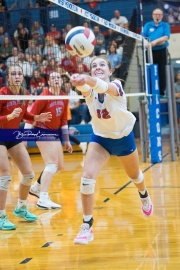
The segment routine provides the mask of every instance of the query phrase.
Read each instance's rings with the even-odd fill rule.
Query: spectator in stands
[[[54,70],[55,72],[58,67],[58,64],[56,60],[56,58],[50,58],[52,59],[48,60],[48,64],[45,69],[46,79],[47,82],[49,80],[49,76]]]
[[[70,80],[68,76],[69,81],[65,82],[63,82],[63,88],[65,93],[69,96],[77,97],[73,99],[69,99],[69,106],[71,113],[71,120],[69,120],[69,124],[79,124],[80,121],[79,120],[78,111],[76,114],[76,108],[78,108],[80,104],[80,102],[77,92],[72,89],[72,83],[71,85]],[[64,80],[64,76],[61,75],[61,76]]]
[[[0,61],[0,87],[7,85],[6,84],[6,68],[7,68],[5,64],[3,64],[5,63]]]
[[[167,23],[162,21],[163,17],[163,12],[161,9],[157,8],[158,9],[154,9],[152,15],[153,21],[146,23],[143,28],[143,32],[141,33],[145,38],[149,38],[152,49],[153,59],[154,64],[158,64],[159,77],[160,91],[160,95],[164,96],[166,88],[166,74],[167,54],[167,50],[168,44],[169,46],[168,40],[170,37],[170,25]]]
[[[121,58],[122,61],[123,53],[123,47],[121,43],[117,40],[114,40],[114,39],[110,42],[110,46],[113,45],[116,47],[116,53],[119,54],[119,55]]]
[[[84,101],[81,103],[79,98],[77,92],[72,89],[72,85],[71,82],[65,82],[67,83],[63,83],[64,89],[66,93],[70,96],[77,96],[77,99],[70,99],[69,101],[69,105],[71,112],[72,119],[69,122],[69,124],[84,124],[90,121],[91,118],[90,117],[87,105],[86,104]]]
[[[5,37],[4,40],[3,44],[0,46],[0,60],[2,61],[6,61],[8,57],[12,56],[12,50],[13,46],[9,37]]]
[[[75,72],[79,74],[88,74],[89,70],[85,64],[81,63],[77,63],[76,67]]]
[[[64,59],[67,55],[67,51],[65,45],[66,44],[61,44],[59,48],[60,48],[60,65],[62,63],[62,59]]]
[[[2,13],[6,11],[7,11],[6,1],[4,0],[0,0],[0,13]]]
[[[18,34],[17,46],[19,51],[21,51],[26,52],[24,51],[28,48],[28,44],[29,34],[27,33],[25,28],[22,28],[20,31],[19,36]]]
[[[36,0],[36,8],[43,7],[50,7],[52,4],[50,1],[44,0]]]
[[[5,31],[3,26],[0,26],[0,46],[4,43],[4,39],[5,37],[9,37],[9,34],[6,32]]]
[[[171,8],[168,9],[168,14],[167,19],[168,17],[168,23],[171,24],[175,24],[176,22],[176,18],[174,10]]]
[[[39,68],[40,76],[44,78],[47,85],[46,77],[45,66],[44,65],[40,65]]]
[[[83,154],[85,154],[87,149],[87,142],[81,142],[76,138],[72,135],[77,134],[74,132],[78,132],[78,131],[75,127],[71,126],[70,128],[69,126],[69,137],[70,141],[77,145],[81,148]],[[70,96],[73,95],[73,96],[76,95],[77,97],[77,93],[74,91],[72,89],[72,85],[69,87],[69,85],[68,87],[69,83],[65,83],[65,88],[63,84],[62,91],[63,91]],[[67,116],[68,124],[72,119],[71,112],[69,106],[68,107],[68,112]],[[70,87],[71,89],[70,88],[70,92],[69,89]],[[61,77],[62,79],[62,76]],[[70,101],[69,102],[70,104]]]
[[[20,20],[23,24],[24,27],[28,29],[30,29],[31,21],[31,14],[28,9],[33,7],[33,4],[31,0],[15,0],[15,1],[8,10],[9,11],[13,10],[16,6],[20,11]]]
[[[29,83],[32,76],[33,70],[30,64],[25,60],[25,56],[23,52],[19,52],[18,55],[18,64],[21,68],[23,72],[24,77],[26,81],[27,89],[29,89]]]
[[[14,32],[14,44],[17,45],[17,43],[18,37],[22,28],[24,28],[26,30],[27,34],[29,34],[29,30],[23,26],[23,25],[20,21],[17,26],[17,28]]]
[[[84,21],[83,24],[84,27],[87,28],[89,28],[92,32],[93,30],[90,26],[90,22],[88,21]]]
[[[55,24],[51,24],[50,30],[51,31],[47,32],[46,36],[50,36],[54,38],[55,43],[59,45],[61,42],[61,32],[57,30],[57,28]]]
[[[80,73],[78,74],[87,73],[89,72],[89,68],[83,63],[83,58],[82,58],[78,56],[74,56],[73,55],[72,60],[74,63],[74,73]]]
[[[177,18],[177,22],[180,23],[180,7],[178,7]]]
[[[0,21],[2,26],[6,28],[7,26],[8,24],[9,26],[9,13],[7,13],[7,8],[6,1],[4,0],[0,0]]]
[[[49,28],[48,29],[49,21],[49,9],[52,5],[52,2],[45,0],[36,0],[36,8],[40,8],[40,22],[46,34],[48,32]]]
[[[71,74],[74,73],[75,68],[74,63],[72,59],[72,57],[68,51],[67,50],[66,55],[62,60],[61,65],[64,69],[66,73],[67,72]]]
[[[48,60],[52,59],[50,58],[55,58],[58,62],[59,64],[60,60],[60,52],[59,47],[55,42],[53,37],[49,36],[46,37],[45,46],[43,50],[43,56]]]
[[[66,29],[62,29],[63,35],[62,33],[63,41],[65,41],[66,36],[69,31],[73,28],[72,24],[67,24],[65,28]]]
[[[43,89],[44,88],[46,83],[45,79],[41,76],[39,71],[38,69],[33,71],[33,75],[30,81],[30,86],[31,94],[34,95],[40,95],[42,93]]]
[[[94,29],[94,33],[96,40],[96,44],[94,48],[95,54],[95,55],[99,55],[101,49],[105,49],[105,39],[103,35],[100,30],[99,25],[96,25],[92,28]]]
[[[62,73],[61,76],[63,84],[63,87],[66,82],[70,82],[70,77],[69,73]],[[68,93],[67,92],[67,94],[68,94]]]
[[[33,55],[26,53],[25,56],[25,61],[27,61],[30,65],[32,67],[32,71],[33,70],[37,69],[37,66],[35,61],[33,57]]]
[[[6,63],[7,67],[8,67],[14,64],[18,61],[18,48],[17,47],[13,47],[12,50],[12,56],[8,57]]]
[[[112,40],[117,40],[115,41],[119,44],[118,46],[123,46],[124,42],[125,36],[118,32],[111,29],[109,29],[108,28],[107,33],[105,36],[105,40],[106,48],[109,48],[110,44],[111,44]]]
[[[43,28],[38,21],[34,21],[31,29],[31,33],[36,32],[40,35],[38,36],[44,37],[44,32]]]
[[[98,16],[100,16],[100,4],[97,2],[102,2],[102,0],[95,0],[97,1],[91,0],[84,0],[84,3],[88,3],[89,7],[89,11],[94,14]]]
[[[73,27],[81,25],[80,24],[80,16],[77,14],[73,12],[69,11],[70,20],[70,24],[71,23]],[[74,5],[79,6],[80,0],[70,0],[68,1],[74,4]]]
[[[84,58],[83,57],[83,62],[88,68],[90,71],[90,65],[91,61],[94,56],[94,49],[93,52],[88,56]]]
[[[36,45],[34,40],[29,40],[28,43],[28,47],[25,51],[25,54],[29,54],[33,56],[33,59],[35,59],[35,55],[37,54],[41,54],[42,53],[40,48],[37,46]]]
[[[35,59],[36,64],[37,68],[38,70],[41,64],[42,65],[43,65],[43,61],[42,54],[36,54],[34,59]]]
[[[105,47],[108,48],[112,39],[114,39],[114,32],[116,31],[111,30],[113,29],[108,28],[106,33],[105,36]]]
[[[179,70],[176,75],[175,80],[174,88],[175,90],[176,104],[177,112],[178,124],[180,128],[180,70]]]
[[[111,22],[117,25],[126,29],[128,29],[129,25],[128,27],[128,21],[126,17],[125,16],[121,16],[119,11],[117,10],[115,10],[114,13],[114,18],[111,19]]]
[[[36,30],[35,32],[31,33],[32,37],[32,40],[35,41],[35,45],[41,49],[41,51],[44,47],[45,41],[44,43],[44,38],[41,36],[39,34]]]
[[[115,45],[111,45],[109,48],[108,58],[112,66],[113,70],[113,77],[115,78],[119,78],[120,69],[121,65],[122,59],[119,54],[118,55],[116,51],[116,47]]]
[[[65,73],[65,71],[63,67],[62,66],[58,66],[56,69],[56,73],[57,72],[61,75]]]

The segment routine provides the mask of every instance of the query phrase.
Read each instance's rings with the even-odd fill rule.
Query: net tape
[[[45,96],[41,95],[40,96],[28,95],[0,95],[0,100],[62,100],[79,99],[83,99],[85,98],[81,95],[76,95],[66,96],[62,95],[56,96],[49,95]],[[133,93],[131,94],[126,94],[126,97],[133,97],[137,96],[138,97],[147,95],[144,93]]]
[[[141,41],[144,39],[143,36],[140,35],[124,28],[114,24],[109,21],[94,14],[73,4],[68,1],[62,0],[51,0],[49,1],[68,10],[88,19],[104,26],[108,28],[116,31],[129,37],[131,37],[137,40]]]

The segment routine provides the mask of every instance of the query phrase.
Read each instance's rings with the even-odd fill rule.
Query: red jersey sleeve
[[[26,111],[24,115],[24,119],[27,120],[29,120],[31,123],[34,122],[34,117],[36,116]]]
[[[5,101],[0,100],[0,125],[1,125],[7,122],[8,120],[7,119],[7,115],[3,115],[2,117],[1,112],[3,106],[3,102]]]
[[[45,108],[46,100],[36,100],[33,104],[33,105],[30,112],[35,115],[37,115],[41,114],[41,111],[42,113],[44,106]]]
[[[64,125],[68,125],[67,117],[68,115],[68,100],[64,100],[64,109],[63,113],[61,117],[61,127],[66,126]]]

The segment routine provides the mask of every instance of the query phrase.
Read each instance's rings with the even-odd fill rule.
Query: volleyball
[[[71,29],[66,36],[65,41],[66,48],[72,56],[77,55],[83,58],[89,55],[93,52],[95,44],[96,44],[96,39],[94,33],[88,28],[86,28],[82,26],[78,26]]]

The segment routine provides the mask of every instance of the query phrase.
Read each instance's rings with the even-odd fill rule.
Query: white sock
[[[40,190],[41,186],[41,183],[40,185],[37,181],[33,184],[33,188],[34,186],[35,188]]]
[[[26,200],[22,200],[18,198],[18,208],[25,206],[26,206]]]
[[[3,215],[7,215],[6,214],[5,210],[0,210],[0,217],[2,217]]]
[[[92,215],[83,215],[83,220],[86,222],[90,221],[92,217]]]
[[[40,192],[40,198],[42,199],[46,199],[50,196],[48,196],[48,192]]]

